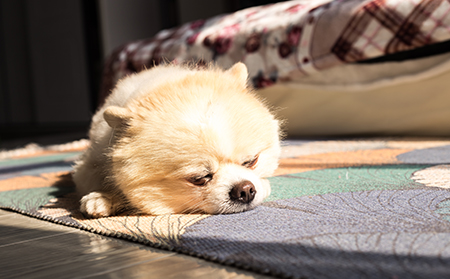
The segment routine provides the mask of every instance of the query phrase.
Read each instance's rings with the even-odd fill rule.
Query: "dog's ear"
[[[114,128],[127,124],[130,119],[131,119],[131,115],[127,109],[115,106],[110,106],[104,111],[103,116],[104,118],[110,127]]]
[[[247,82],[248,75],[248,71],[246,65],[240,62],[239,62],[235,64],[229,69],[227,71],[238,79],[240,83],[245,85]]]

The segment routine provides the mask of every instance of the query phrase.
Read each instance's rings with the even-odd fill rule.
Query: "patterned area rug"
[[[214,215],[120,216],[87,220],[78,210],[78,204],[70,174],[73,161],[86,146],[85,142],[63,148],[39,148],[32,151],[0,152],[0,207],[43,219],[109,236],[123,238],[149,245],[163,248],[221,263],[280,277],[305,278],[441,278],[450,276],[450,172],[450,140],[440,139],[366,139],[358,140],[288,141],[284,143],[282,158],[275,177],[271,178],[272,194],[266,202],[252,211],[237,214]]]

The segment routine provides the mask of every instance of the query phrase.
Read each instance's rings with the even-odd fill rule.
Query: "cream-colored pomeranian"
[[[76,164],[73,177],[80,195],[80,210],[89,217],[104,217],[131,211],[136,214],[204,213],[215,214],[240,212],[254,208],[270,194],[270,185],[267,179],[277,167],[280,150],[278,122],[261,101],[256,98],[247,85],[247,69],[243,63],[237,63],[226,72],[217,68],[199,69],[170,65],[156,67],[125,78],[120,82],[93,118],[89,135],[92,144]]]

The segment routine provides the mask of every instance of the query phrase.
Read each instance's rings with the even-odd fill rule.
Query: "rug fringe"
[[[41,146],[35,143],[30,143],[23,147],[15,149],[9,150],[4,150],[0,151],[0,160],[10,159],[12,158],[32,155],[38,152],[50,151],[61,152],[84,149],[88,147],[90,142],[86,139],[79,140],[67,143],[55,145]]]

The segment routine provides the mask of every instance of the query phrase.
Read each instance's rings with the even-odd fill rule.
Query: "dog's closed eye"
[[[259,155],[257,155],[251,159],[246,161],[243,164],[242,162],[242,166],[252,169],[254,169],[258,161]]]
[[[212,181],[213,176],[212,174],[208,174],[204,176],[196,176],[188,179],[189,182],[196,186],[205,186],[211,179]]]

